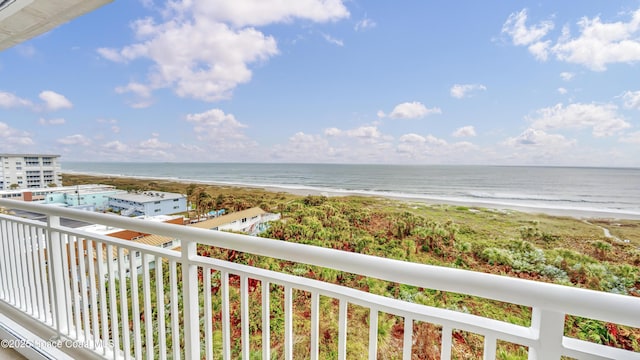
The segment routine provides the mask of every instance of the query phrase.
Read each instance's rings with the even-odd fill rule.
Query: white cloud
[[[40,117],[39,122],[41,125],[62,125],[66,123],[66,120],[63,118],[58,118],[50,119],[41,118]]]
[[[207,143],[211,150],[215,150],[216,154],[210,155],[220,155],[225,153],[226,151],[252,148],[256,146],[255,142],[251,140],[244,134],[243,129],[248,126],[241,123],[231,114],[225,114],[221,109],[212,109],[203,113],[191,114],[186,115],[186,121],[194,124],[194,130],[197,140]]]
[[[354,25],[354,30],[358,31],[362,31],[376,27],[376,22],[371,19],[367,17],[365,17],[365,18],[357,22],[355,26]]]
[[[199,16],[217,21],[230,23],[238,27],[251,26],[261,26],[276,23],[287,23],[299,18],[316,22],[324,22],[335,21],[350,17],[349,12],[341,0],[300,0],[292,1],[270,0],[248,0],[236,1],[214,0],[195,0],[193,8]],[[180,6],[184,6],[192,1],[184,1]]]
[[[640,144],[640,131],[636,131],[628,134],[624,136],[620,139],[620,142],[636,144]]]
[[[396,105],[389,115],[390,118],[399,119],[412,119],[421,118],[433,114],[441,114],[441,109],[437,108],[428,108],[420,102],[407,102]]]
[[[251,80],[252,72],[248,66],[266,60],[278,54],[276,40],[271,36],[267,36],[253,27],[302,19],[318,22],[335,21],[348,17],[349,13],[341,0],[303,0],[295,1],[261,0],[227,1],[217,0],[177,0],[168,3],[161,23],[149,18],[136,20],[132,25],[139,42],[118,49],[100,48],[97,52],[106,59],[118,62],[127,62],[142,58],[148,59],[154,63],[150,68],[145,91],[171,87],[178,96],[210,101],[216,101],[229,98],[236,87]],[[120,87],[120,91],[132,91],[139,95],[133,84]],[[148,101],[134,103],[139,107],[148,106]]]
[[[454,137],[472,137],[476,136],[476,132],[474,127],[472,126],[465,126],[460,128],[459,128],[451,135]]]
[[[344,46],[344,42],[342,40],[334,38],[331,36],[327,34],[322,34],[323,38],[328,42],[335,45],[342,47]]]
[[[358,138],[368,140],[373,140],[380,139],[384,136],[382,134],[376,126],[362,126],[357,128],[348,130],[343,132],[349,137]]]
[[[13,151],[15,145],[23,146],[35,144],[29,133],[16,129],[12,128],[4,122],[0,122],[0,149],[3,149],[5,151]]]
[[[342,132],[340,129],[333,127],[324,130],[324,135],[329,136],[339,136],[343,133]]]
[[[87,146],[91,145],[91,140],[83,135],[79,134],[73,134],[75,135],[70,135],[63,138],[58,139],[57,142],[64,145],[76,145]]]
[[[450,93],[452,97],[460,99],[472,95],[469,93],[480,91],[485,91],[486,87],[481,84],[455,84],[450,88]]]
[[[162,142],[154,136],[152,138],[135,143],[129,144],[116,140],[110,141],[96,147],[98,156],[108,160],[120,160],[123,158],[136,161],[161,160],[164,161],[175,161],[176,156],[173,150],[174,145]],[[186,152],[186,155],[191,155],[192,153]]]
[[[565,81],[569,81],[572,80],[575,76],[575,74],[570,72],[561,72],[560,75],[561,79]]]
[[[568,93],[568,90],[565,88],[561,87],[560,86],[557,90],[559,94],[564,95]]]
[[[582,65],[594,71],[605,71],[608,64],[621,63],[634,63],[640,60],[640,8],[632,13],[630,19],[626,22],[604,22],[598,17],[591,18],[583,17],[577,23],[579,30],[578,36],[572,36],[568,25],[564,26],[561,34],[554,44],[549,40],[542,40],[554,27],[553,21],[543,21],[535,25],[527,26],[527,10],[525,9],[519,12],[511,14],[503,25],[502,32],[510,36],[514,45],[519,46],[528,46],[529,51],[539,60],[546,61],[549,54],[555,55],[556,59],[564,62]],[[568,81],[574,74],[564,73],[569,77],[563,79]]]
[[[537,117],[533,119],[531,127],[534,129],[546,130],[555,129],[577,129],[592,128],[592,134],[596,137],[612,136],[631,126],[622,116],[617,113],[617,107],[612,104],[596,105],[598,104],[589,104],[576,103],[565,106],[560,104],[550,107],[541,109],[537,111]]]
[[[65,96],[50,90],[47,90],[40,93],[39,97],[44,103],[45,108],[50,111],[56,111],[56,110],[72,108],[73,105]]]
[[[403,159],[413,162],[417,161],[435,163],[470,163],[480,152],[478,147],[469,142],[460,142],[450,143],[443,139],[438,138],[430,134],[424,136],[413,133],[409,133],[401,136],[396,147],[397,154]]]
[[[402,143],[424,143],[426,142],[426,138],[420,135],[414,133],[410,133],[408,134],[402,135],[398,140]]]
[[[506,145],[520,147],[518,146],[531,147],[536,147],[549,149],[560,148],[564,148],[575,145],[575,140],[569,140],[562,135],[558,134],[548,134],[543,130],[532,128],[528,128],[521,134],[515,137],[508,138],[505,142]]]
[[[580,29],[580,35],[574,38],[570,36],[568,28],[563,29],[563,35],[552,49],[559,60],[582,65],[594,71],[605,71],[607,65],[613,63],[631,63],[640,60],[640,43],[638,39],[640,27],[640,10],[636,10],[628,22],[621,22],[603,23],[599,17],[591,18],[584,17],[577,23]]]
[[[145,149],[168,149],[172,148],[173,145],[169,143],[163,142],[162,142],[156,137],[154,137],[141,142],[140,141],[139,147]]]
[[[121,154],[127,153],[131,153],[130,148],[129,146],[117,140],[102,144],[102,148],[107,151],[107,153],[115,155],[116,159]]]
[[[622,97],[624,101],[624,106],[627,108],[639,109],[640,111],[640,91],[626,91],[622,96]]]
[[[536,25],[528,26],[526,24],[528,14],[526,8],[519,12],[511,14],[503,25],[502,32],[508,34],[511,38],[514,45],[521,46],[528,46],[529,51],[539,60],[546,60],[548,55],[548,49],[551,41],[542,41],[542,38],[546,36],[554,27],[553,21],[543,21]]]
[[[171,160],[175,158],[175,154],[170,151],[173,147],[171,143],[161,142],[157,137],[153,137],[139,143],[136,147],[136,151],[140,157],[145,158],[149,158],[164,159]],[[156,134],[152,134],[153,136],[157,136]]]
[[[242,124],[235,119],[234,115],[230,114],[225,114],[221,109],[212,109],[203,113],[189,114],[185,117],[187,121],[196,124],[196,130],[206,130],[212,128],[225,128],[232,129],[245,128],[247,125]]]
[[[152,96],[152,90],[149,86],[139,83],[135,82],[131,82],[125,86],[120,86],[115,88],[116,93],[121,94],[128,93],[132,93],[136,95],[136,100],[130,102],[131,107],[136,108],[145,108],[150,106],[153,102],[151,98]]]
[[[30,100],[23,99],[11,93],[5,92],[0,91],[0,107],[8,109],[8,108],[25,107],[32,107],[33,105]]]
[[[376,114],[378,118],[382,118],[386,117],[386,115],[384,111],[380,110],[378,110]]]

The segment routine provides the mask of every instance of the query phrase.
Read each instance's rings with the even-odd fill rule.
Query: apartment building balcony
[[[401,325],[395,342],[385,342],[386,354],[395,354],[394,358],[410,359],[428,342],[413,330],[417,324],[434,324],[438,327],[437,352],[442,359],[451,359],[458,330],[482,336],[481,357],[495,360],[502,343],[521,345],[528,359],[640,359],[640,353],[604,346],[570,337],[565,334],[565,317],[574,316],[640,328],[640,299],[633,297],[449,268],[412,263],[295,243],[96,213],[0,199],[0,206],[43,214],[46,223],[0,213],[0,337],[25,346],[14,349],[33,359],[62,358],[124,359],[303,358],[346,358],[356,328],[368,332],[368,352],[349,357],[377,359],[384,331],[378,326],[384,318],[395,317]],[[303,264],[408,286],[469,295],[530,308],[529,325],[524,326],[453,310],[422,305],[309,278],[204,256],[198,249],[202,244],[298,264]],[[61,225],[61,218],[110,226],[179,239],[182,247],[176,251],[89,233]],[[319,346],[328,334],[337,338],[335,350],[322,356]],[[320,329],[321,319],[330,315],[335,317],[335,329]],[[125,278],[113,276],[138,267],[134,253],[147,260]],[[364,321],[351,317],[355,306],[369,313]],[[321,303],[335,310],[331,313],[321,312]],[[278,317],[283,317],[282,326],[272,326]],[[297,326],[305,323],[304,332]]]

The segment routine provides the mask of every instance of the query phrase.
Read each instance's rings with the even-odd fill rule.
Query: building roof
[[[220,216],[215,218],[188,225],[194,227],[208,229],[212,229],[245,218],[249,218],[267,213],[259,207],[255,207],[249,209],[232,213],[225,215]]]
[[[115,194],[109,197],[115,199],[129,201],[137,203],[146,203],[164,200],[169,200],[176,199],[185,198],[185,195],[181,194],[164,192],[156,191],[147,191],[145,192],[137,193]]]
[[[86,184],[84,185],[54,187],[32,188],[22,188],[16,189],[0,190],[0,194],[30,193],[73,193],[75,194],[77,190],[82,195],[105,192],[114,191],[120,191],[124,192],[124,190],[117,190],[115,186],[110,185],[90,184]]]
[[[6,154],[0,153],[0,157],[56,157],[56,158],[60,157],[60,155],[50,154]],[[2,29],[1,31],[2,23],[0,20],[0,39],[2,35]],[[2,50],[1,47],[0,50]]]
[[[11,0],[7,1],[0,1],[0,51],[1,51],[35,37],[88,12],[92,11],[103,5],[112,2],[112,0]]]
[[[170,237],[163,236],[157,235],[150,235],[132,240],[130,241],[132,241],[153,246],[160,246],[163,244],[174,240],[174,238]]]

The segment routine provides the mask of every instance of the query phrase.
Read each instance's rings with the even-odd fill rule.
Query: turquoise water
[[[605,212],[614,214],[640,216],[640,169],[632,168],[521,167],[483,166],[391,165],[291,164],[170,163],[128,163],[64,162],[61,171],[104,175],[145,177],[214,183],[315,191],[331,193],[351,193],[421,199],[446,202],[460,202],[548,209]]]

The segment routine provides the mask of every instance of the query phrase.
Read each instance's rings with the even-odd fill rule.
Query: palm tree
[[[199,219],[201,215],[205,214],[207,212],[212,200],[212,198],[210,194],[204,190],[201,190],[198,194],[196,200],[196,207],[197,215],[198,219]]]

